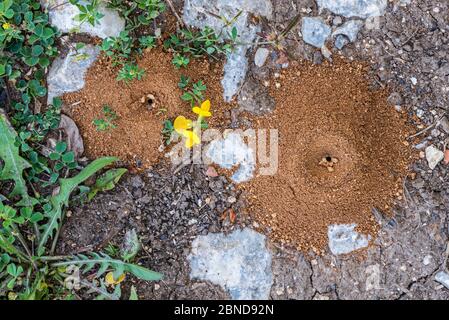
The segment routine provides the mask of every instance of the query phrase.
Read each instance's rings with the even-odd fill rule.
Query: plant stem
[[[54,253],[58,238],[59,238],[61,228],[58,228],[54,238],[52,244],[50,251],[50,254],[53,255]],[[61,216],[61,221],[63,221],[65,216],[65,210],[63,210]]]
[[[187,28],[187,27],[184,22],[180,17],[177,12],[171,0],[165,0],[168,4],[171,10],[175,16],[182,27]]]
[[[59,255],[61,256],[42,256],[38,258],[39,260],[44,261],[53,261],[64,260],[68,258],[70,258],[70,256],[63,256]]]
[[[15,224],[13,224],[11,225],[14,231],[14,232],[19,240],[19,241],[25,250],[29,258],[29,260],[37,270],[37,266],[33,260],[31,251],[30,250],[27,244],[20,231]]]

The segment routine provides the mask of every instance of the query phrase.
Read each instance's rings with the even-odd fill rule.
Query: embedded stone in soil
[[[236,230],[227,235],[220,233],[215,234],[211,233],[205,236],[199,236],[192,242],[192,251],[188,258],[190,263],[191,273],[191,278],[211,281],[212,283],[217,284],[228,290],[233,299],[247,300],[250,299],[268,299],[272,283],[271,260],[271,255],[265,244],[265,236],[262,235],[250,229],[246,228],[242,230]]]
[[[183,115],[189,118],[196,116],[191,112],[190,104],[181,100],[182,91],[178,86],[181,75],[190,77],[192,83],[201,80],[208,85],[205,95],[211,101],[215,119],[219,119],[222,110],[217,109],[224,109],[222,102],[222,90],[220,82],[222,74],[222,64],[211,64],[204,60],[198,60],[192,61],[187,69],[176,70],[171,63],[172,55],[159,49],[154,49],[145,53],[138,61],[138,66],[146,71],[141,81],[131,81],[127,84],[121,81],[116,81],[118,68],[113,68],[108,58],[101,56],[97,62],[89,69],[85,77],[85,87],[78,92],[65,94],[62,98],[68,107],[70,115],[79,127],[85,144],[87,157],[94,158],[105,156],[116,156],[123,160],[141,167],[146,168],[156,163],[162,155],[160,148],[164,143],[161,131],[165,120],[174,118],[179,115]],[[96,119],[105,119],[103,107],[107,106],[118,116],[112,122],[115,127],[99,132],[93,122]]]
[[[412,132],[407,123],[407,119],[386,102],[388,95],[387,91],[371,91],[365,72],[365,67],[358,63],[348,63],[337,58],[334,63],[314,66],[305,63],[294,66],[283,72],[280,77],[281,86],[270,90],[276,102],[276,108],[273,114],[257,120],[257,128],[274,128],[279,130],[279,168],[274,176],[259,175],[242,188],[247,189],[251,213],[257,222],[268,229],[273,239],[296,246],[300,250],[321,253],[328,247],[328,227],[332,225],[356,225],[355,232],[374,238],[379,228],[372,214],[373,207],[389,215],[394,198],[400,195],[403,177],[407,174],[408,165],[411,161],[411,153],[404,140]]]

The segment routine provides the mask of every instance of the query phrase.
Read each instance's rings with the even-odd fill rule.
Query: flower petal
[[[192,131],[185,130],[183,134],[186,138],[185,144],[187,148],[191,148],[195,145],[200,143],[200,139],[197,134]]]
[[[197,106],[194,106],[192,109],[192,111],[196,114],[200,115],[201,113],[201,108]]]
[[[178,116],[175,120],[173,126],[174,124],[174,130],[175,128],[176,132],[181,133],[188,128],[188,120],[183,116]]]
[[[113,272],[110,272],[106,274],[105,278],[105,282],[109,285],[115,285],[120,283],[125,280],[125,275],[124,273],[120,275],[118,279],[114,279]]]
[[[201,110],[208,112],[210,109],[210,104],[211,106],[210,100],[207,100],[203,102],[201,106]]]
[[[202,110],[204,111],[201,112],[201,116],[206,117],[211,117],[212,116],[211,112],[207,111]]]

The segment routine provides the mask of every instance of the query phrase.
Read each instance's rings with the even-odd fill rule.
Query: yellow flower
[[[109,285],[116,285],[120,283],[125,280],[125,275],[124,273],[119,276],[117,280],[115,278],[114,280],[113,272],[110,272],[106,274],[105,278],[105,282]]]
[[[195,145],[200,143],[200,139],[197,134],[192,131],[193,130],[187,130],[191,128],[192,128],[192,121],[188,119],[187,119],[183,116],[178,116],[175,120],[173,125],[176,132],[177,132],[186,138],[185,144],[187,148],[190,148]]]
[[[3,23],[2,27],[3,27],[4,30],[7,30],[11,28],[11,24],[7,23]]]
[[[183,116],[179,116],[175,119],[174,124],[174,128],[178,133],[182,134],[182,132],[192,127],[192,121],[187,119]]]
[[[188,130],[184,130],[182,134],[186,139],[185,144],[186,148],[190,149],[191,148],[195,145],[198,144],[200,144],[200,139],[197,134],[192,131]]]
[[[192,108],[192,111],[200,116],[205,117],[209,117],[212,115],[210,111],[210,102],[208,99],[201,104],[201,107],[196,106]]]

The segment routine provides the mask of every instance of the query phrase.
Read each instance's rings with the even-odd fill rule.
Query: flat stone
[[[256,1],[246,0],[186,0],[184,3],[183,18],[184,22],[188,25],[202,29],[206,27],[211,27],[217,34],[221,32],[223,39],[227,39],[229,34],[234,26],[238,31],[238,41],[247,44],[253,43],[260,29],[260,25],[254,25],[250,20],[250,15],[263,16],[271,19],[272,11],[272,6],[271,1],[267,0]],[[224,99],[229,102],[236,93],[245,79],[248,68],[248,60],[246,56],[247,52],[251,45],[239,45],[235,49],[227,58],[224,68],[224,75],[222,82]],[[232,25],[226,26],[222,19],[217,18],[214,14],[231,21],[241,10],[241,13]],[[214,15],[207,13],[212,11]]]
[[[357,225],[355,224],[342,224],[340,225],[332,225],[328,227],[328,231],[329,247],[331,252],[335,255],[346,254],[351,252],[368,246],[368,243],[371,237],[364,235],[360,234],[354,230]]]
[[[243,138],[239,133],[231,132],[223,139],[215,140],[210,143],[206,151],[206,156],[213,162],[225,169],[229,170],[237,166],[238,168],[230,178],[236,183],[244,182],[253,178],[255,169],[255,158],[254,151],[244,142]]]
[[[218,285],[229,292],[232,298],[237,300],[264,299],[268,299],[273,281],[271,267],[271,254],[266,248],[264,236],[248,228],[241,230],[236,230],[227,235],[220,233],[213,233],[203,236],[199,236],[193,241],[191,253],[188,257],[191,271],[190,276],[193,279],[206,280]]]
[[[48,93],[47,103],[52,103],[54,97],[57,97],[69,92],[74,92],[83,88],[85,83],[84,78],[87,70],[98,57],[100,50],[98,47],[91,45],[86,45],[77,51],[72,48],[65,57],[59,57],[55,59],[51,66],[47,77]]]
[[[435,276],[435,280],[440,283],[448,289],[449,289],[449,274],[443,271],[439,271]]]
[[[302,26],[301,30],[302,36],[304,41],[309,44],[318,48],[323,47],[327,39],[331,34],[331,29],[321,18],[315,17],[304,17],[302,20]]]
[[[382,16],[384,13],[387,6],[387,0],[317,0],[317,3],[320,10],[327,9],[335,14],[340,15],[346,17],[357,17],[364,18]]]
[[[347,37],[346,37],[342,35],[337,35],[334,44],[336,48],[340,50],[344,48],[344,46],[345,46],[350,43],[350,42]]]
[[[120,32],[124,30],[125,26],[125,20],[115,11],[106,7],[104,4],[100,4],[99,8],[99,12],[105,15],[100,19],[99,23],[94,26],[87,22],[81,23],[74,19],[80,12],[76,6],[69,3],[65,0],[41,0],[41,2],[44,7],[49,9],[49,19],[50,23],[63,33],[68,33],[74,31],[82,33],[86,33],[92,36],[97,36],[101,38],[113,37],[118,36]]]
[[[258,48],[255,54],[254,62],[256,66],[261,67],[264,65],[269,55],[270,51],[266,48]]]
[[[435,169],[435,168],[444,158],[444,154],[441,150],[437,149],[434,145],[429,145],[425,150],[425,155],[430,169]]]

